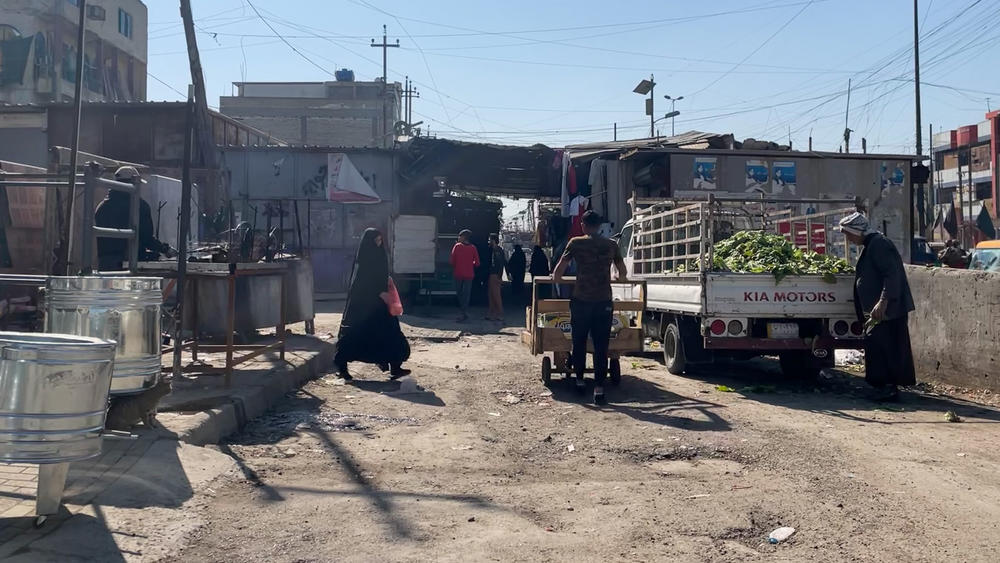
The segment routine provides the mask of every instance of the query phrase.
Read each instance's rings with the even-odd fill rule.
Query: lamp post
[[[671,114],[678,114],[674,111],[675,109],[675,104],[676,102],[684,99],[684,96],[674,97],[669,96],[671,95],[665,95],[664,98],[671,101]],[[674,121],[672,117],[671,122],[671,136],[675,136],[675,132]]]
[[[650,79],[641,81],[632,91],[638,94],[643,95],[649,94],[649,97],[646,101],[646,115],[648,115],[650,119],[650,128],[649,137],[653,138],[655,133],[654,128],[654,100],[653,93],[655,85],[653,76],[651,73]]]

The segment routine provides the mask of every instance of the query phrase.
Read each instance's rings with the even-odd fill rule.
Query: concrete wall
[[[982,388],[1000,392],[1000,274],[941,268],[908,267],[908,276],[916,304],[916,310],[910,317],[911,341],[915,358],[918,381],[930,381],[971,388]]]

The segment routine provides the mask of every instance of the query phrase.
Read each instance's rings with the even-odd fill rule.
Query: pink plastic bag
[[[391,276],[388,281],[387,291],[381,295],[388,308],[391,316],[401,316],[403,313],[403,308],[397,288]]]

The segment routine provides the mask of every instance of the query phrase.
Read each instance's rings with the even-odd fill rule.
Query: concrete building
[[[1000,169],[998,141],[1000,141],[1000,111],[994,111],[985,115],[985,121],[934,134],[932,139],[933,175],[937,221],[936,228],[943,237],[944,218],[953,215],[958,235],[967,245],[984,238],[980,228],[973,228],[985,208],[991,221],[995,226],[1000,209],[997,176]]]
[[[73,101],[76,73],[77,42],[79,10],[77,0],[0,0],[0,103],[23,104]],[[87,5],[84,63],[83,98],[89,101],[140,101],[146,99],[147,63],[147,8],[141,0],[90,0]]]
[[[248,82],[235,83],[237,90],[236,96],[220,97],[220,112],[294,144],[348,147],[391,148],[396,135],[395,124],[400,121],[401,84],[391,82],[386,89],[381,81],[357,82],[352,79],[329,82],[290,82],[286,83]],[[353,73],[341,71],[345,77],[353,77]]]

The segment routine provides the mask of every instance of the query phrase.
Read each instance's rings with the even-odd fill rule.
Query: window
[[[118,30],[121,35],[131,38],[133,27],[132,16],[124,10],[120,8],[118,12]]]

